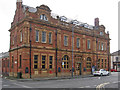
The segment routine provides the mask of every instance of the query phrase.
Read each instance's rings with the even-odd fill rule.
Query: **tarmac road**
[[[67,79],[51,80],[34,81],[30,80],[31,81],[20,81],[16,80],[2,79],[2,88],[11,88],[11,90],[14,88],[27,88],[31,90],[32,88],[79,88],[77,89],[82,88],[94,88],[96,90],[104,87],[105,88],[116,88],[116,90],[117,90],[118,86],[118,84],[115,84],[118,82],[119,84],[120,81],[118,81],[118,72],[114,72],[112,73],[108,76],[101,76],[89,77],[81,78]],[[34,90],[36,89],[32,89]]]

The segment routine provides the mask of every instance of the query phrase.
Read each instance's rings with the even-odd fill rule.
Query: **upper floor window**
[[[101,50],[104,50],[104,45],[105,44],[101,43]]]
[[[42,31],[42,43],[46,43],[46,32],[44,31]]]
[[[53,43],[52,42],[52,34],[53,33],[49,32],[49,44]]]
[[[39,40],[39,32],[40,31],[36,30],[36,42],[40,41]]]
[[[81,47],[80,46],[80,38],[77,38],[77,48]]]
[[[12,42],[11,40],[13,46],[14,44],[14,34],[12,37]]]
[[[40,15],[40,19],[43,20],[48,21],[47,16],[46,18],[45,14],[41,14],[43,15]]]
[[[104,49],[106,52],[106,42],[104,45]]]
[[[22,30],[20,33],[20,42],[22,42],[22,38],[23,38],[22,34]]]
[[[87,48],[90,49],[90,40],[87,40]]]
[[[68,46],[68,36],[64,36],[64,46]]]
[[[99,44],[99,51],[101,49],[100,45],[100,41]]]

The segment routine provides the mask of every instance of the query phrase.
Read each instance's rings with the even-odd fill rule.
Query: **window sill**
[[[47,71],[47,69],[41,69],[41,71]]]
[[[49,43],[49,45],[54,45],[51,43]]]
[[[46,44],[48,42],[41,42],[42,44]]]
[[[64,47],[68,47],[68,45],[64,45]]]

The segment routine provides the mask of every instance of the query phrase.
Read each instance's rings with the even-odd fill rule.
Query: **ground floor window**
[[[69,68],[69,64],[68,61],[69,59],[67,55],[65,55],[62,59],[62,68],[67,69]]]
[[[42,69],[46,69],[45,68],[46,56],[43,55],[42,58]]]
[[[101,63],[103,69],[103,58],[102,60],[102,65]]]
[[[34,69],[38,69],[38,55],[34,55]]]
[[[52,66],[53,56],[49,56],[49,69],[52,69]]]
[[[92,58],[88,57],[86,63],[87,69],[91,69],[91,59]]]
[[[100,67],[100,59],[98,59],[97,64],[98,70]]]
[[[105,59],[105,68],[107,68],[107,59]]]
[[[14,57],[12,55],[12,68],[14,68]]]

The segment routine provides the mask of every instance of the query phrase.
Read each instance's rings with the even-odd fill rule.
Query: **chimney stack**
[[[17,3],[17,9],[21,8],[22,6],[22,0],[17,0],[16,5]]]
[[[95,18],[95,19],[94,23],[97,28],[99,25],[99,18]]]

